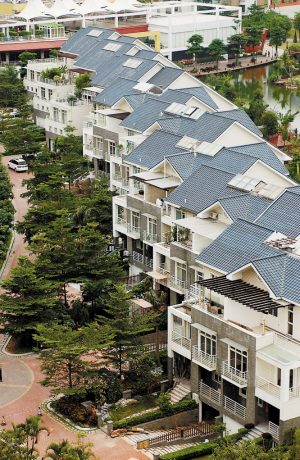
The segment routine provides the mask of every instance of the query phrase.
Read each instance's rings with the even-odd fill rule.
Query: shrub
[[[0,32],[0,37],[5,37],[5,34],[2,32]]]
[[[97,425],[97,420],[95,415],[93,415],[92,411],[84,409],[80,404],[80,402],[72,400],[72,399],[67,397],[63,397],[55,402],[55,410],[70,418],[73,422],[78,423],[90,425],[94,426]]]
[[[39,36],[44,35],[44,30],[36,30],[35,33],[36,36]]]
[[[212,442],[203,443],[196,446],[194,446],[180,450],[181,451],[174,452],[167,454],[161,456],[162,459],[167,460],[174,460],[172,459],[181,460],[189,460],[194,459],[201,456],[208,455],[212,453],[214,448],[218,445],[217,444],[216,442],[210,441]]]
[[[19,32],[19,36],[27,36],[31,35],[31,31],[29,31],[23,30]]]
[[[171,414],[172,412],[171,399],[171,395],[168,393],[162,393],[158,398],[158,400],[157,400],[160,411],[166,416]]]
[[[19,34],[17,32],[13,31],[9,31],[9,36],[16,36]]]
[[[243,53],[243,57],[248,57],[248,53]]]
[[[155,411],[146,413],[127,419],[121,420],[115,423],[114,424],[114,429],[126,428],[159,419],[164,418],[165,415],[160,409]],[[171,406],[170,415],[175,415],[179,413],[194,409],[197,405],[193,398],[188,400],[184,400],[177,403]]]
[[[257,55],[262,55],[263,54],[262,50],[258,50],[257,53]]]
[[[263,434],[261,435],[263,439],[271,439],[272,437],[272,435],[270,433],[266,432],[265,433],[261,433]]]
[[[249,430],[253,428],[254,428],[255,425],[252,423],[247,423],[246,425],[245,423],[245,428]]]

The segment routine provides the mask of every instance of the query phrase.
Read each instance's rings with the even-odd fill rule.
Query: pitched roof
[[[147,82],[150,83],[160,87],[163,89],[165,89],[182,74],[186,72],[185,71],[177,68],[169,67],[164,67]]]
[[[194,88],[185,88],[176,90],[168,89],[160,95],[160,99],[171,103],[174,102],[185,104],[193,97],[198,99],[210,107],[218,110],[218,106],[216,104],[206,91],[204,87],[196,87]]]
[[[90,50],[93,46],[97,44],[102,40],[111,36],[115,32],[112,30],[99,28],[97,27],[90,26],[86,28],[82,28],[74,33],[61,47],[61,51],[71,53],[82,56],[82,55]],[[90,35],[87,35],[94,29],[102,33],[98,37]]]
[[[225,211],[233,221],[239,218],[245,219],[253,223],[257,217],[269,206],[270,202],[266,199],[254,196],[250,194],[243,194],[235,197],[222,198],[218,200],[221,205]]]
[[[198,86],[200,87],[196,87],[184,88],[183,91],[190,94],[192,96],[194,96],[198,98],[209,105],[209,106],[213,108],[218,109],[218,107],[216,103],[211,97],[208,93],[205,88],[205,86],[202,87]]]
[[[260,159],[265,163],[284,175],[288,175],[288,172],[286,168],[265,141],[260,143],[258,143],[233,147],[230,148],[231,150],[247,154],[248,155],[253,156]]]
[[[215,203],[219,198],[229,196],[236,196],[241,194],[241,192],[228,187],[227,184],[235,175],[206,165],[201,165],[195,172],[180,185],[165,199],[170,203],[191,211],[195,213],[198,213]]]
[[[261,137],[262,137],[262,133],[261,132],[243,109],[236,109],[234,110],[218,112],[215,114],[218,116],[229,118],[233,120],[235,120],[257,135]]]
[[[182,137],[160,130],[156,130],[128,155],[126,156],[125,161],[144,167],[151,169],[158,164],[163,161],[166,153],[166,151],[181,152],[182,150],[176,146],[176,145]]]
[[[137,85],[137,81],[123,78],[120,77],[114,81],[111,85],[106,88],[99,94],[95,98],[92,102],[97,102],[101,104],[106,105],[111,107],[113,105],[118,101],[126,94],[131,94],[133,86]]]
[[[292,187],[287,189],[257,218],[256,222],[261,225],[265,225],[289,237],[295,238],[300,235],[300,195],[299,191],[300,187]],[[296,192],[292,189],[298,189]]]
[[[170,104],[151,97],[145,103],[140,106],[123,121],[120,125],[121,126],[138,131],[143,132],[153,124],[160,117],[160,113],[162,113]]]
[[[273,232],[269,229],[242,219],[237,219],[218,237],[196,257],[197,261],[214,267],[228,273],[236,270],[244,266],[257,259],[270,257],[283,253],[278,249],[269,246],[263,243]]]

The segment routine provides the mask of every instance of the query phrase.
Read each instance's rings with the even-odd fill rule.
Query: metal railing
[[[148,268],[153,269],[153,259],[150,258],[146,256],[144,258],[144,263]]]
[[[280,399],[280,393],[281,387],[267,380],[262,377],[257,375],[256,378],[256,387],[260,389],[274,397],[278,399]]]
[[[55,80],[47,78],[43,78],[39,76],[37,77],[37,81],[48,84],[57,86],[62,85],[70,85],[73,83],[69,80]]]
[[[197,346],[196,345],[192,347],[192,358],[196,361],[206,366],[211,369],[216,369],[217,361],[217,356],[215,355],[211,355],[200,350],[199,350]]]
[[[246,419],[246,413],[247,411],[245,406],[243,406],[240,404],[224,395],[223,398],[223,407],[229,411],[230,412],[238,416],[244,420]]]
[[[275,424],[274,423],[269,421],[269,432],[272,436],[274,439],[279,440],[279,426]]]
[[[161,266],[157,266],[157,270],[156,271],[162,275],[167,276],[169,279],[170,277],[170,271],[165,268],[165,264],[161,264]]]
[[[141,235],[140,234],[140,227],[136,227],[128,223],[127,224],[127,232],[137,236]]]
[[[229,365],[228,361],[223,361],[222,364],[222,375],[237,383],[241,385],[247,385],[248,376],[248,372],[243,372]]]
[[[127,222],[124,218],[120,217],[117,217],[117,221],[116,223],[121,226],[126,228],[127,224]]]
[[[101,159],[102,159],[106,156],[105,155],[103,151],[103,149],[93,148],[93,155],[98,158]]]
[[[203,396],[219,405],[221,405],[221,392],[216,390],[215,389],[200,381],[199,384],[199,394]]]
[[[119,182],[122,182],[122,175],[119,171],[119,173],[115,173],[113,176],[113,180],[115,180]]]
[[[133,256],[133,260],[139,262],[139,263],[143,263],[143,254],[141,254],[135,251],[133,251],[132,256]]]
[[[151,244],[153,244],[157,243],[157,234],[150,233],[145,231],[143,231],[143,240]]]
[[[93,122],[91,121],[84,121],[83,124],[83,128],[93,128]]]
[[[91,151],[93,150],[93,145],[91,144],[86,144],[82,147],[84,147],[84,149]]]
[[[118,148],[114,148],[116,149],[112,149],[110,153],[111,156],[116,157],[123,158],[121,157],[125,155],[124,149]]]
[[[172,333],[172,341],[185,348],[189,350],[191,349],[191,339],[187,338],[183,336],[179,333],[177,331],[173,330]]]
[[[52,58],[51,58],[33,59],[28,61],[28,65],[33,64],[50,63],[54,63],[58,64],[58,62],[63,62],[64,60],[64,58],[59,56],[58,57]]]
[[[182,280],[177,279],[175,276],[171,276],[170,279],[170,287],[178,290],[182,292],[183,292],[186,290],[187,286],[187,282]]]
[[[274,344],[284,348],[299,356],[300,356],[300,343],[296,341],[289,337],[280,334],[276,332],[274,334]]]
[[[198,285],[200,284],[194,284],[189,287],[190,288],[186,291],[185,296],[185,300],[195,299],[199,299],[201,294],[202,288]]]
[[[294,399],[296,399],[300,397],[300,387],[298,386],[293,387],[289,388],[289,400]]]
[[[195,436],[200,435],[206,436],[213,433],[213,427],[216,421],[212,420],[213,421],[201,422],[197,425],[186,428],[182,428],[178,430],[166,432],[166,433],[153,438],[149,438],[149,445],[152,446],[157,443],[164,441],[171,441],[182,438],[189,438]]]

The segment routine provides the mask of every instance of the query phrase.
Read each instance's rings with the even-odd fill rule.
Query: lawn
[[[115,409],[109,411],[110,415],[110,419],[114,422],[121,420],[127,417],[141,412],[151,408],[157,407],[157,396],[149,395],[145,395],[140,400],[135,403],[129,404],[124,407],[119,406]]]

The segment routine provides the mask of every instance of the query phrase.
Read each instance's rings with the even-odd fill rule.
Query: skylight
[[[198,120],[203,113],[205,113],[205,110],[195,107],[193,107],[174,102],[164,111],[174,114],[190,118],[196,120]]]
[[[269,184],[267,184],[263,189],[258,192],[258,196],[272,200],[273,200],[277,198],[279,194],[281,194],[284,189],[275,185]]]
[[[203,141],[196,150],[199,153],[210,156],[215,156],[223,147],[219,145]]]
[[[103,48],[103,49],[115,52],[122,47],[122,44],[114,43],[110,43],[106,44]]]
[[[97,29],[93,29],[86,35],[88,36],[99,37],[102,32],[101,30]]]
[[[250,177],[242,175],[243,174],[237,174],[234,178],[229,181],[227,185],[232,187],[246,191],[252,191],[260,181],[261,180],[254,179]]]
[[[146,92],[150,91],[153,87],[154,85],[149,83],[143,82],[139,82],[132,88],[135,90],[141,92]]]
[[[201,142],[196,139],[186,136],[185,136],[175,145],[178,147],[184,148],[187,149],[192,149],[198,145]]]
[[[123,66],[131,68],[137,68],[142,62],[141,60],[133,59],[129,58],[131,59],[126,60],[123,64]]]

